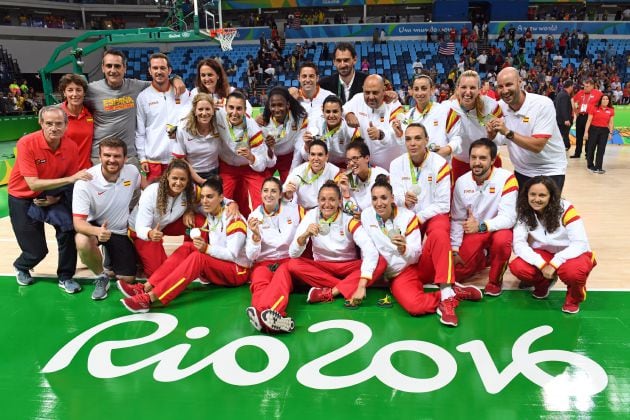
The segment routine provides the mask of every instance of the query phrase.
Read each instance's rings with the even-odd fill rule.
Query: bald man
[[[492,120],[486,126],[489,138],[494,139],[497,135],[503,143],[507,143],[511,161],[514,167],[516,178],[521,188],[528,179],[535,176],[542,175],[550,176],[562,191],[564,183],[567,165],[566,153],[562,137],[556,122],[556,114],[554,105],[551,99],[545,96],[526,92],[521,89],[521,80],[517,70],[511,66],[502,70],[497,77],[497,90],[501,99],[499,103],[502,109],[504,117]]]
[[[365,80],[363,86],[363,92],[355,95],[351,100],[344,105],[344,112],[349,125],[351,121],[357,121],[361,134],[369,149],[372,163],[384,169],[388,169],[391,161],[405,152],[404,142],[399,144],[390,123],[404,110],[398,100],[386,104],[385,99],[385,86],[383,78],[378,75],[370,75]]]

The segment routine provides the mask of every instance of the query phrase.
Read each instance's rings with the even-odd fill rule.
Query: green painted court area
[[[527,291],[506,291],[502,296],[477,303],[464,302],[459,306],[460,326],[452,330],[439,324],[436,315],[413,318],[396,305],[389,309],[376,307],[376,300],[386,292],[372,289],[360,310],[345,310],[340,300],[330,304],[307,305],[304,294],[292,295],[288,311],[296,319],[296,331],[291,335],[267,336],[255,332],[244,313],[249,301],[248,288],[226,289],[193,285],[169,306],[144,315],[131,315],[119,304],[120,294],[113,286],[106,301],[91,302],[89,283],[79,295],[65,295],[52,280],[41,280],[31,287],[18,287],[13,278],[3,277],[0,286],[4,313],[0,338],[0,400],[4,419],[170,419],[174,418],[259,419],[427,419],[630,418],[630,292],[590,292],[578,315],[561,313],[564,292],[553,292],[546,301],[535,301]]]

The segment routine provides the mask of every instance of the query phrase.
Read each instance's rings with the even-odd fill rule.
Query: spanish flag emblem
[[[450,165],[449,167],[448,163],[445,163],[442,167],[438,173],[437,180],[436,182],[439,183],[443,179],[448,176],[450,176],[451,172]]]
[[[127,187],[130,186],[131,186],[131,180],[124,180],[123,182],[123,186]]]
[[[402,106],[400,106],[398,107],[390,113],[389,123],[390,121],[390,123],[394,121],[396,119],[399,114],[403,113],[404,110]]]
[[[510,176],[506,181],[503,187],[502,196],[514,191],[518,191],[518,183],[514,175],[510,175]]]
[[[450,109],[448,113],[447,119],[446,122],[446,132],[449,133],[458,121],[459,121],[460,117],[453,109]]]
[[[229,236],[233,234],[238,233],[246,234],[246,228],[245,224],[242,220],[238,219],[233,221],[228,225],[226,233],[228,237]]]
[[[524,123],[528,123],[529,121],[529,117],[525,116],[524,118],[523,116],[522,122]]]
[[[498,104],[492,113],[496,118],[500,118],[504,116],[503,115],[501,107]]]
[[[405,232],[405,236],[409,236],[415,229],[419,229],[420,223],[417,217],[417,216],[414,215],[408,224]]]
[[[352,235],[353,234],[354,234],[357,229],[361,226],[361,222],[359,220],[352,218],[348,224],[348,229]]]
[[[263,140],[262,131],[259,131],[253,136],[249,139],[249,142],[250,148],[254,148],[262,144]]]
[[[573,205],[570,205],[563,215],[562,219],[562,223],[565,227],[569,225],[571,223],[575,221],[580,219],[580,217],[577,212],[574,208]]]

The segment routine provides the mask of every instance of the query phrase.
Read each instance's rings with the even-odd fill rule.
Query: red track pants
[[[390,281],[390,287],[393,295],[396,300],[407,312],[413,316],[417,316],[429,313],[435,313],[436,309],[440,302],[440,292],[424,294],[423,284],[418,277],[417,269],[413,266],[408,266],[397,276]]]
[[[239,286],[247,282],[249,278],[249,268],[239,266],[235,263],[218,259],[198,251],[191,242],[186,242],[175,251],[165,262],[148,280],[153,287],[153,294],[165,305],[175,298],[195,279],[202,276],[213,284],[230,287]]]
[[[586,288],[585,286],[588,275],[596,264],[596,262],[591,252],[586,252],[575,258],[569,259],[558,268],[557,273],[560,280],[567,285],[567,295],[566,299],[567,303],[573,303],[578,304],[586,299]],[[511,272],[519,279],[527,283],[536,284],[545,280],[540,270],[517,256],[509,265]],[[551,253],[540,249],[535,249],[535,252],[542,256],[545,261],[549,262],[555,255]]]
[[[422,224],[421,229],[422,234],[427,236],[423,244],[422,254],[417,265],[418,276],[422,283],[427,284],[433,283],[437,284],[444,283],[449,284],[454,282],[455,274],[452,259],[450,239],[450,220],[448,215],[442,214],[430,218],[427,222]]]
[[[512,251],[512,244],[513,234],[511,229],[504,229],[493,232],[489,232],[469,234],[464,234],[463,240],[458,253],[464,262],[464,265],[455,265],[455,273],[457,281],[463,281],[490,265],[489,279],[489,283],[501,286],[503,276]],[[487,250],[488,256],[483,252]]]
[[[130,235],[143,266],[146,275],[150,276],[167,260],[167,256],[163,246],[163,241],[156,242],[154,241],[146,241],[138,238],[135,232],[131,231]],[[180,218],[170,224],[162,228],[163,235],[172,236],[180,236],[184,235],[184,242],[188,242],[192,240],[186,233],[186,227],[183,223],[183,219]],[[205,222],[205,216],[197,214],[195,216],[195,226],[201,227]]]
[[[302,282],[312,287],[320,287],[337,288],[345,299],[350,299],[358,287],[360,275],[361,260],[353,260],[345,262],[337,262],[315,261],[301,257],[289,261],[281,265],[275,272],[271,281],[254,304],[254,296],[251,303],[260,311],[272,307],[282,295],[284,298],[276,308],[276,310],[286,316],[286,307],[288,303],[288,298],[294,286],[294,282]],[[383,257],[379,256],[379,261],[371,279],[366,286],[369,286],[382,276],[386,268],[387,264]]]
[[[155,163],[149,163],[149,171],[148,171],[146,176],[147,178],[147,182],[151,183],[155,180],[159,179],[168,166],[167,164]]]
[[[254,171],[248,166],[235,166],[229,165],[220,160],[219,173],[223,181],[223,186],[224,196],[237,202],[241,214],[247,219],[250,212],[262,203],[261,196],[262,187],[264,180],[268,175],[268,171],[258,172]],[[250,207],[250,197],[251,199],[251,210]]]

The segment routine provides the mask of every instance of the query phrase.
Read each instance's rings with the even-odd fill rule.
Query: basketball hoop
[[[211,36],[218,40],[220,44],[223,51],[228,51],[232,50],[232,42],[235,37],[237,33],[237,28],[219,28],[210,32]]]

